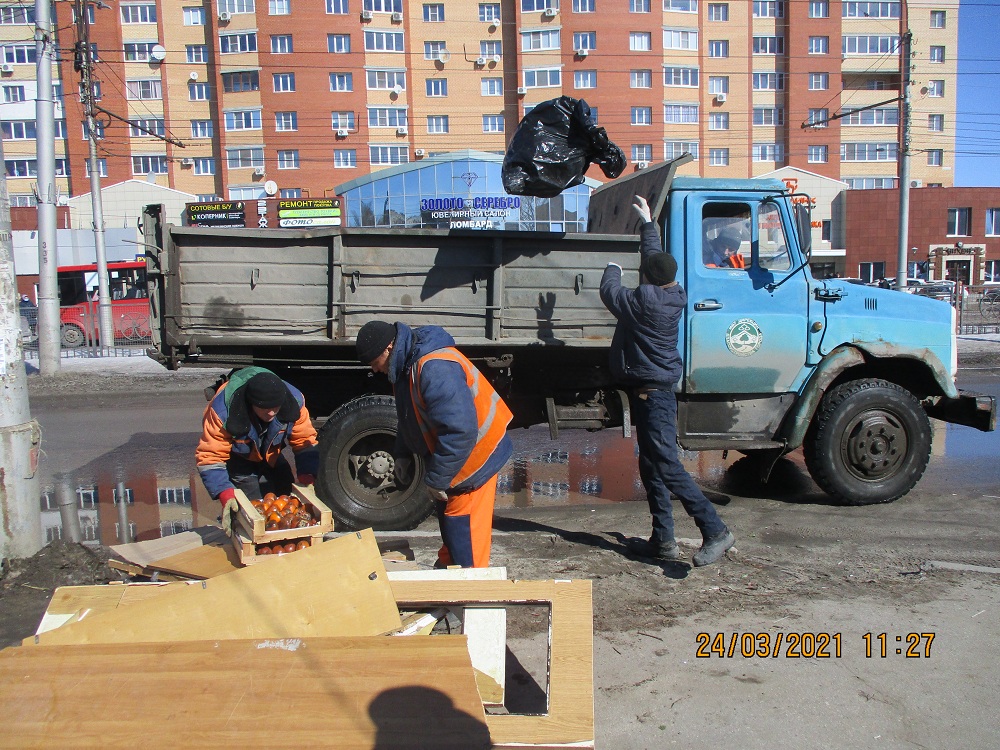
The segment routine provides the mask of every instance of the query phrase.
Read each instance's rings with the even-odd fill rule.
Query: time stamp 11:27
[[[758,632],[711,633],[701,632],[696,635],[697,648],[696,658],[754,658],[841,658],[843,635],[838,632],[780,632],[776,633]],[[936,634],[932,632],[912,632],[900,635],[867,632],[859,638],[863,643],[865,658],[886,658],[890,656],[900,656],[906,658],[930,658],[931,646]]]

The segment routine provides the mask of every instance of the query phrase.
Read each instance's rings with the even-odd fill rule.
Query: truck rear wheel
[[[331,415],[319,434],[320,466],[316,486],[320,498],[328,504],[341,529],[352,530],[370,527],[376,530],[404,530],[414,528],[432,512],[433,504],[423,485],[424,466],[422,458],[413,455],[413,469],[407,485],[398,487],[394,477],[394,459],[392,455],[396,433],[396,413],[393,398],[386,396],[366,396],[344,404]]]
[[[861,505],[891,502],[906,494],[920,479],[929,460],[931,437],[929,420],[916,398],[902,387],[884,380],[872,379],[851,381],[837,386],[824,396],[805,440],[804,451],[807,466],[812,477],[824,491],[846,504]]]

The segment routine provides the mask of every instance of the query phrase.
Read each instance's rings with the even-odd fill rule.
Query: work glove
[[[612,266],[618,269],[621,274],[623,271],[622,267],[618,264],[614,262],[609,262],[606,267],[612,267]]]
[[[651,220],[651,213],[647,202],[644,197],[637,195],[634,198],[633,208],[644,223],[649,223]]]
[[[428,487],[428,492],[431,498],[436,501],[447,502],[448,496],[446,490]]]
[[[239,506],[235,497],[235,490],[230,488],[223,490],[218,499],[223,505],[221,521],[224,532],[229,537],[233,537],[233,523],[234,517],[238,512]]]
[[[315,479],[314,475],[302,473],[297,475],[297,484],[305,486],[310,486],[315,483]]]
[[[412,481],[413,461],[411,457],[407,456],[394,457],[393,474],[397,487],[407,486]]]

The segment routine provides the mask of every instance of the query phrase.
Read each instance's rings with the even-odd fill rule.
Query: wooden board
[[[0,705],[4,706],[4,731],[0,733],[1,748],[48,747],[68,748],[205,747],[334,747],[346,749],[435,748],[465,750],[490,747],[483,709],[479,702],[464,636],[443,636],[431,638],[334,638],[66,646],[37,649],[10,648],[0,652]]]
[[[206,526],[161,538],[140,542],[112,546],[110,549],[125,560],[137,566],[144,566],[171,556],[206,545],[223,545],[229,542],[222,529],[216,526]]]
[[[174,588],[152,599],[98,615],[25,640],[24,644],[114,643],[155,642],[258,637],[281,638],[293,637],[375,635],[399,628],[401,623],[373,533],[369,528],[293,554],[284,555],[269,564],[248,567],[189,586]]]
[[[311,526],[290,529],[266,531],[264,516],[255,508],[242,490],[237,489],[235,496],[240,509],[236,516],[237,524],[254,543],[272,543],[283,540],[325,534],[334,530],[332,511],[318,497],[312,487],[292,484],[292,492],[302,503],[312,505],[319,514],[319,520]]]
[[[285,552],[278,554],[258,554],[257,545],[246,536],[245,530],[235,530],[231,541],[233,553],[241,565],[245,566],[255,564],[264,561],[276,559],[292,552]],[[311,547],[320,544],[324,541],[324,536],[321,532],[314,535],[303,535],[299,537],[293,537],[281,540],[285,542],[296,542],[305,539],[309,541]]]
[[[486,720],[495,746],[594,747],[593,663],[593,615],[591,582],[587,580],[571,581],[392,581],[392,589],[399,606],[459,605],[550,604],[550,615],[548,712],[544,715],[489,715]]]
[[[146,568],[151,571],[167,574],[182,578],[201,580],[229,573],[240,568],[239,557],[227,538],[223,535],[225,541],[188,550],[147,564]]]
[[[35,633],[40,634],[93,615],[114,610],[118,607],[157,596],[167,590],[171,586],[188,585],[184,582],[179,583],[142,583],[57,587]]]

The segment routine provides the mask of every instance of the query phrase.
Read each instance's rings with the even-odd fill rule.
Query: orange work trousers
[[[443,544],[438,554],[438,567],[457,565],[480,568],[489,566],[492,536],[492,526],[497,478],[495,474],[485,485],[471,492],[449,496],[448,501],[437,501],[437,512]]]

